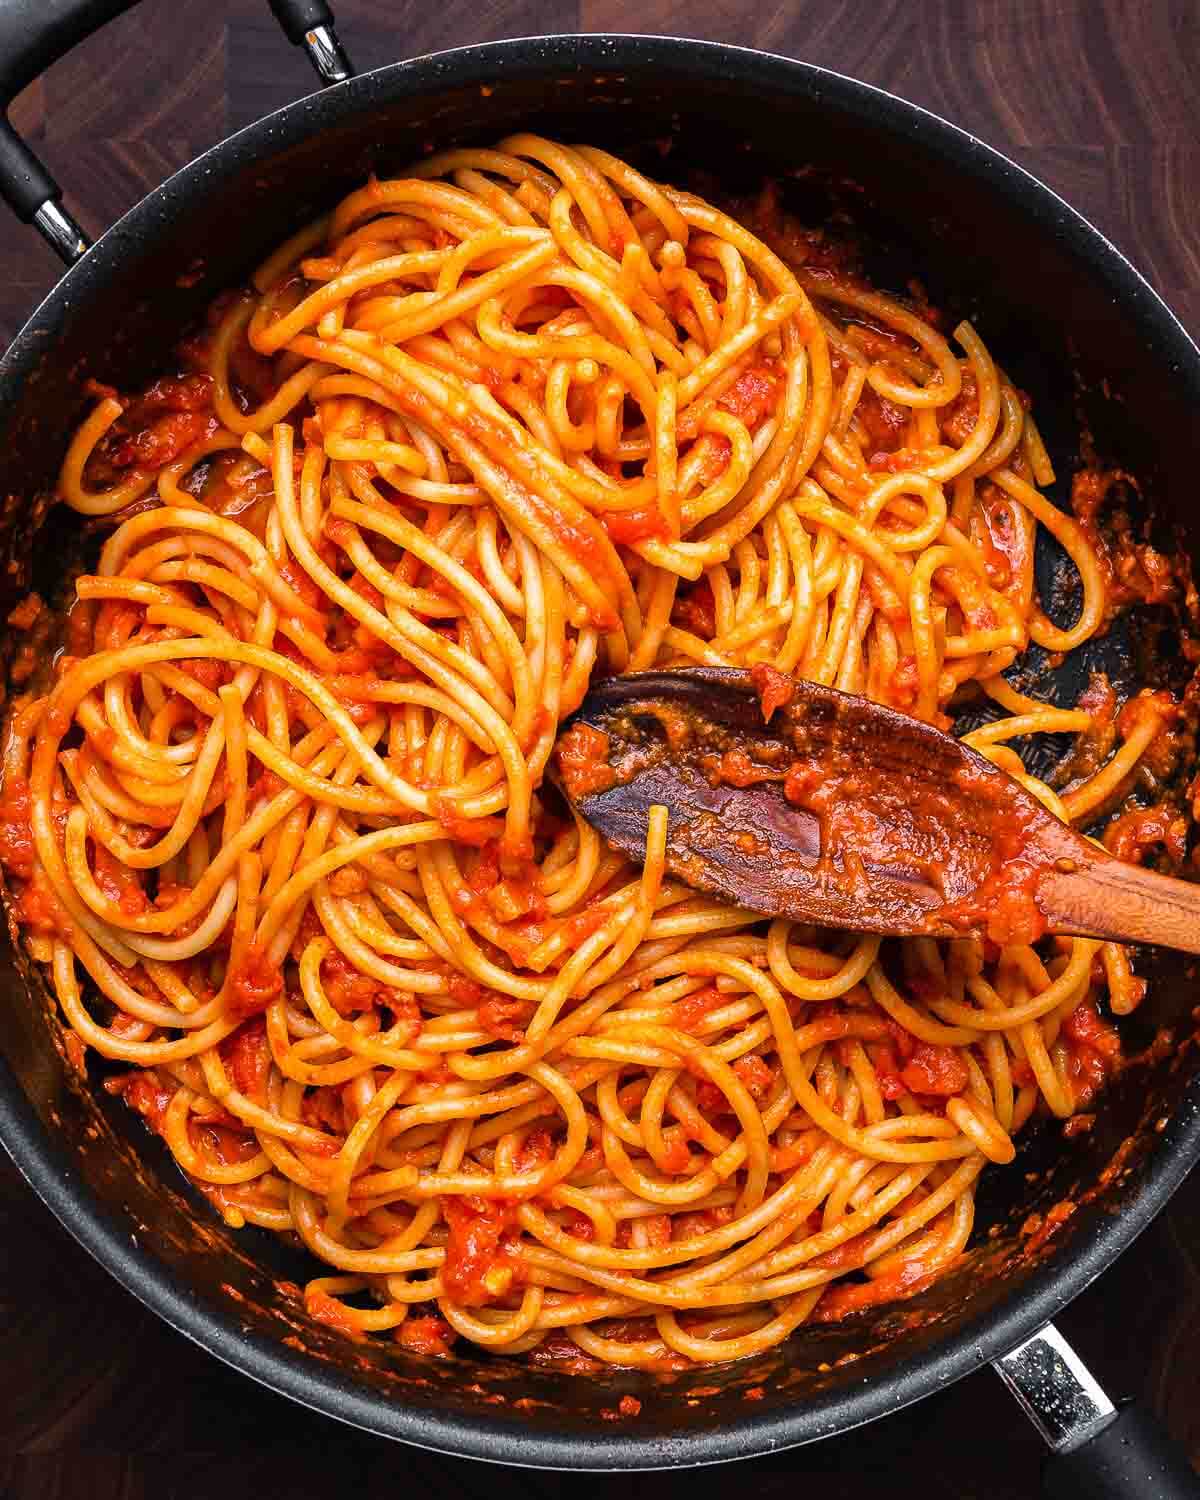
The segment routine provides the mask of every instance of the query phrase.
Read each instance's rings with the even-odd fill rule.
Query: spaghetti
[[[1043,496],[1053,470],[1027,405],[967,322],[946,337],[930,309],[877,293],[836,265],[780,254],[730,215],[599,150],[519,134],[490,150],[450,150],[396,180],[370,182],[280,248],[186,348],[193,368],[128,402],[103,389],[62,463],[60,496],[84,516],[112,519],[95,571],[79,577],[53,685],[16,701],[7,739],[0,845],[29,952],[46,965],[75,1043],[131,1067],[107,1083],[139,1110],[227,1221],[297,1235],[325,1268],[304,1291],[309,1314],[357,1338],[381,1334],[416,1352],[443,1353],[457,1337],[499,1351],[650,1367],[741,1358],[775,1345],[808,1318],[831,1318],[922,1287],[964,1252],[980,1170],[1014,1158],[1013,1137],[1038,1109],[1064,1119],[1084,1107],[1114,1059],[1117,1036],[1096,1006],[1132,1010],[1140,986],[1122,949],[1078,938],[999,948],[983,940],[894,942],[763,921],[698,895],[663,875],[666,810],[653,811],[644,869],[631,868],[557,801],[544,780],[558,729],[595,675],[673,664],[764,664],[874,698],[939,724],[971,683],[1009,714],[970,738],[1062,817],[1110,809],[1175,712],[1163,695],[1140,696],[1106,724],[1114,753],[1063,798],[1026,774],[1007,741],[1035,731],[1094,732],[1095,705],[1063,711],[1021,696],[1001,675],[1030,642],[1067,652],[1102,627],[1111,602],[1101,543]],[[1039,609],[1031,561],[1039,525],[1064,546],[1083,581],[1079,619],[1062,629]]]

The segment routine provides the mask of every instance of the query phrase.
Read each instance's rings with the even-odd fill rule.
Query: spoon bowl
[[[667,868],[686,884],[747,909],[822,926],[906,936],[955,937],[978,932],[997,943],[1032,942],[1046,932],[1155,943],[1200,953],[1200,887],[1124,863],[1070,828],[1012,777],[950,734],[868,699],[757,666],[753,669],[697,668],[631,674],[598,682],[560,736],[555,755],[558,778],[568,798],[612,845],[634,858],[644,856],[649,809],[658,804],[668,808]]]

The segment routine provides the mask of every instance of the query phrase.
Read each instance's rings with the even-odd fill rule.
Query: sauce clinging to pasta
[[[185,347],[186,366],[129,402],[103,389],[65,455],[59,493],[80,514],[112,520],[95,571],[77,578],[67,644],[47,693],[15,702],[6,747],[0,845],[16,916],[76,1038],[127,1069],[108,1078],[228,1221],[297,1235],[325,1267],[305,1290],[309,1313],[341,1331],[440,1355],[457,1340],[643,1367],[737,1359],[773,1346],[804,1320],[837,1316],[923,1286],[964,1252],[979,1172],[1014,1157],[1014,1137],[1037,1110],[1065,1120],[1088,1103],[1116,1056],[1110,1013],[1132,1010],[1141,988],[1122,949],[1088,940],[899,942],[762,922],[664,876],[665,808],[653,811],[644,869],[627,865],[542,784],[558,729],[596,674],[693,663],[767,668],[857,692],[942,726],[970,684],[1007,711],[970,740],[1065,818],[1088,821],[1118,804],[1143,759],[1160,752],[1176,705],[1146,694],[1119,718],[1111,753],[1063,797],[1027,776],[1006,741],[1039,730],[1085,733],[1095,716],[1025,699],[1001,675],[1030,642],[1065,653],[1103,627],[1112,603],[1099,541],[1042,494],[1053,473],[1032,414],[969,323],[944,333],[927,309],[880,294],[846,271],[810,263],[785,223],[760,238],[727,214],[598,150],[518,135],[489,150],[448,151],[395,180],[371,181],[280,248]],[[1038,608],[1031,561],[1038,526],[1058,538],[1083,580],[1079,618],[1061,628]],[[1126,840],[1141,855],[1159,837],[1145,818]]]

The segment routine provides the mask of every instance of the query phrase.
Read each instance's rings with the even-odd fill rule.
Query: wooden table
[[[748,8],[734,0],[475,0],[337,0],[341,34],[360,68],[471,41],[549,31],[652,31],[734,41],[804,58],[874,82],[961,123],[1029,167],[1107,231],[1166,296],[1194,332],[1200,332],[1200,15],[1194,0],[816,0]],[[352,1493],[359,1500],[425,1490],[437,1496],[558,1495],[560,1480],[402,1450],[309,1414],[228,1371],[144,1312],[74,1245],[5,1163],[0,1176],[0,1491],[11,1500],[294,1500]],[[87,227],[96,231],[214,140],[312,87],[306,62],[280,40],[263,0],[157,0],[99,33],[24,94],[14,114],[66,186],[69,201]],[[929,1500],[1000,1500],[1036,1494],[1040,1442],[987,1370],[921,1405],[841,1440],[742,1465],[735,1478],[746,1494],[792,1496],[799,1486],[851,1500],[888,1491]],[[1200,1177],[1195,1178],[1125,1259],[1061,1317],[1061,1324],[1114,1398],[1138,1393],[1200,1460]],[[0,332],[6,340],[58,273],[51,255],[32,234],[0,218]],[[614,1476],[572,1478],[572,1496],[616,1495]],[[646,1494],[680,1494],[697,1480],[678,1474],[645,1479]]]

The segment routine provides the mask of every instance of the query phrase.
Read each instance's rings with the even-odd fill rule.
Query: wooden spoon
[[[959,936],[982,932],[997,942],[1030,942],[1045,932],[1160,944],[1200,954],[1200,887],[1121,862],[1061,822],[1011,777],[950,735],[871,701],[767,670],[697,668],[614,677],[596,684],[560,737],[555,754],[558,779],[570,800],[612,845],[639,860],[645,854],[648,808],[659,803],[668,808],[667,868],[685,883],[747,909],[824,926],[903,935]]]

